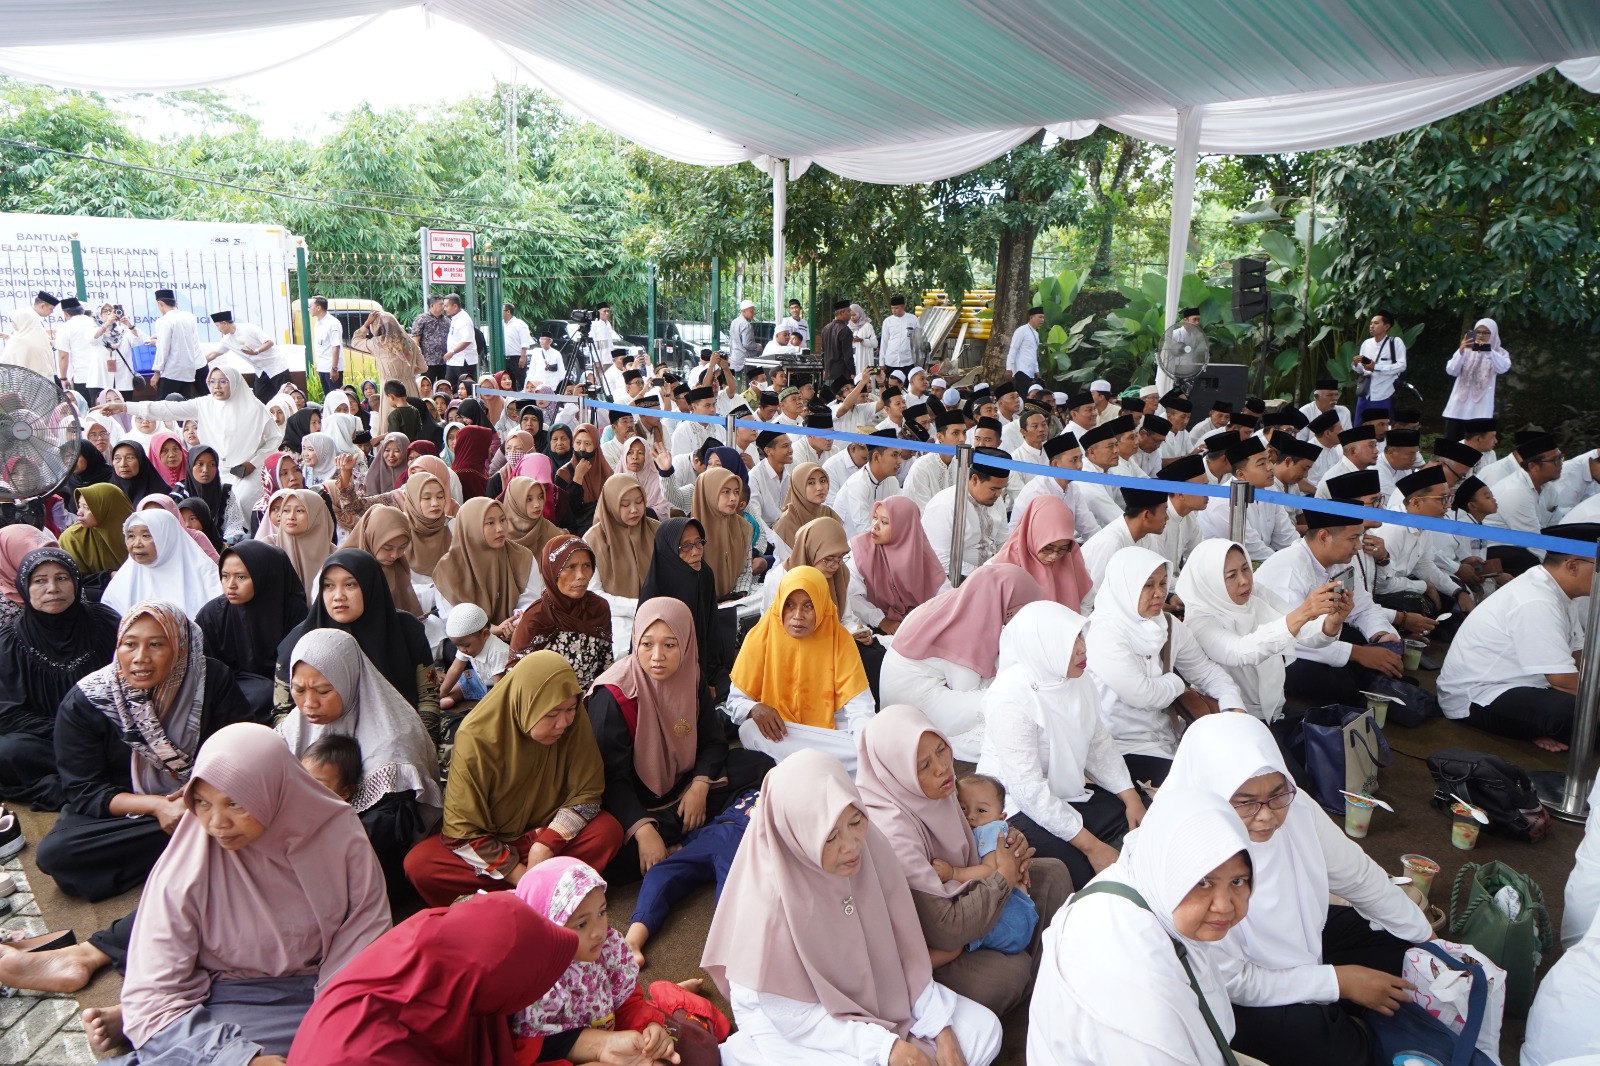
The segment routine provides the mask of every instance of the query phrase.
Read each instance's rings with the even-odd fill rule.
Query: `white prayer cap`
[[[946,407],[948,408],[960,405],[962,401],[962,396],[959,390],[954,388],[947,388],[944,392],[941,398]]]
[[[1068,402],[1069,398],[1068,394],[1061,392],[1053,392],[1052,399],[1056,406],[1063,406]]]
[[[741,311],[754,308],[755,306],[754,302],[748,299],[741,302],[738,309]]]
[[[933,388],[942,390],[948,387],[946,380],[941,377],[932,379],[931,385]]]
[[[890,377],[904,384],[907,379],[905,372],[899,369],[896,369],[890,372]]]
[[[479,632],[489,625],[489,620],[483,608],[471,602],[454,605],[446,618],[446,637],[453,640]]]
[[[1148,385],[1140,389],[1138,396],[1142,398],[1152,396],[1159,396],[1160,390],[1154,385]]]
[[[1104,379],[1096,379],[1090,383],[1089,387],[1090,391],[1097,392],[1109,393],[1113,391],[1110,382]]]

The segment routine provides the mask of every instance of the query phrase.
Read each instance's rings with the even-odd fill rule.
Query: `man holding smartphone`
[[[1403,340],[1391,333],[1394,322],[1393,314],[1385,310],[1378,310],[1369,321],[1370,338],[1364,342],[1352,366],[1358,377],[1358,396],[1355,419],[1358,425],[1367,406],[1389,407],[1398,381],[1405,373],[1407,362],[1406,348]]]

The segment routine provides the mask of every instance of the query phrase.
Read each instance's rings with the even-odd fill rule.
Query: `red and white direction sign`
[[[448,261],[430,260],[429,269],[429,280],[434,283],[447,284],[464,284],[466,280],[466,265],[464,261]]]
[[[465,231],[428,230],[428,254],[466,254],[473,246],[473,233]]]

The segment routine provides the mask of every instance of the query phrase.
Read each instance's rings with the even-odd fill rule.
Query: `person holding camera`
[[[103,371],[97,375],[99,390],[112,389],[125,397],[134,390],[134,372],[132,364],[132,347],[134,342],[141,342],[145,339],[131,319],[127,317],[122,306],[106,303],[98,309],[100,324],[93,337],[104,348]]]
[[[1511,364],[1509,353],[1501,346],[1497,323],[1493,319],[1481,318],[1463,337],[1457,351],[1447,363],[1446,372],[1456,379],[1443,413],[1446,423],[1446,437],[1451,440],[1462,439],[1466,421],[1492,418],[1494,414],[1494,397],[1497,377],[1509,371]]]
[[[1407,364],[1407,351],[1403,340],[1391,333],[1395,321],[1392,313],[1379,309],[1372,317],[1369,324],[1370,338],[1364,342],[1352,365],[1357,377],[1357,391],[1358,397],[1355,415],[1356,424],[1361,424],[1362,415],[1367,407],[1389,407],[1399,379],[1404,375]]]

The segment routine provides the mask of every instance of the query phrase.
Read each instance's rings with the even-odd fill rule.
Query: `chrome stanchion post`
[[[1245,537],[1247,508],[1253,498],[1253,486],[1237,479],[1230,484],[1229,509],[1229,536],[1231,540],[1243,544]]]
[[[724,426],[726,435],[726,439],[725,444],[730,447],[736,447],[735,443],[736,431],[736,416],[730,412],[725,417],[725,422]]]
[[[972,446],[960,443],[957,447],[954,504],[948,572],[948,578],[952,587],[958,587],[962,579],[962,563],[964,548],[965,505],[972,464]]]
[[[1575,702],[1575,710],[1570,743],[1568,769],[1565,773],[1543,771],[1530,774],[1537,796],[1553,818],[1575,823],[1585,822],[1588,815],[1588,795],[1593,782],[1592,756],[1600,713],[1600,650],[1597,646],[1597,635],[1600,631],[1600,544],[1597,544],[1597,561],[1589,595],[1584,650]]]

